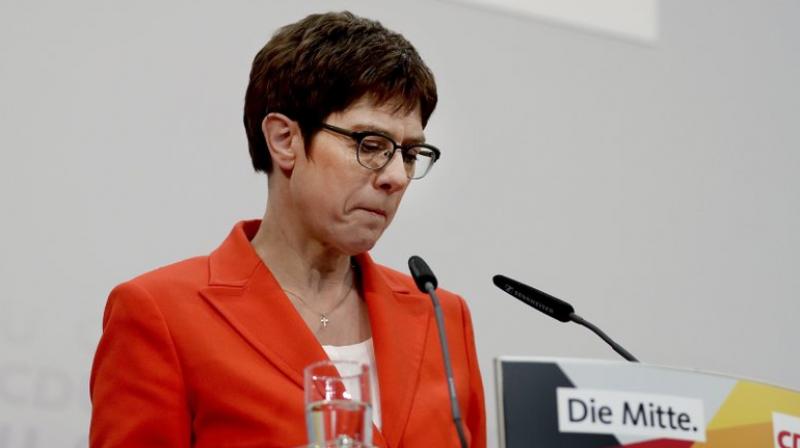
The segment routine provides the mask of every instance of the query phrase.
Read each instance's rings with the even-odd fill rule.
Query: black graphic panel
[[[612,435],[604,435],[569,433],[560,433],[558,429],[558,416],[556,387],[575,387],[561,369],[554,363],[502,361],[502,372],[504,425],[506,448],[558,447],[563,448],[599,448],[619,445],[619,441]]]

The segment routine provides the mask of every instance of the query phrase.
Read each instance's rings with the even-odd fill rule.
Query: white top
[[[352,361],[360,362],[369,366],[370,379],[372,403],[372,419],[374,424],[379,428],[381,427],[381,418],[380,397],[375,358],[373,342],[372,337],[365,341],[354,345],[339,346],[323,345],[323,349],[331,360]]]

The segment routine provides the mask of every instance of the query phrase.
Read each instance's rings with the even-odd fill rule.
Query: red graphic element
[[[777,437],[778,446],[781,448],[800,448],[800,434],[794,434],[788,431],[781,431]]]
[[[657,439],[653,440],[622,445],[617,445],[613,447],[607,447],[610,448],[623,448],[621,447],[630,448],[691,448],[695,442],[691,441],[687,441],[670,439]]]

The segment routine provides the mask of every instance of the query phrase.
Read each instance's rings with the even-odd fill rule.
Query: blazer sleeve
[[[467,359],[469,371],[469,388],[470,392],[468,412],[463,417],[466,425],[471,435],[471,440],[470,447],[475,448],[485,448],[487,445],[487,436],[485,407],[483,385],[479,367],[476,349],[472,322],[469,310],[463,298],[460,298],[464,328],[465,346],[467,349]]]
[[[103,332],[95,357],[90,380],[91,411],[90,448],[131,447],[162,447],[181,448],[190,446],[190,416],[185,386],[175,347],[166,322],[156,303],[147,291],[135,283],[129,282],[116,287],[109,296],[103,319]]]

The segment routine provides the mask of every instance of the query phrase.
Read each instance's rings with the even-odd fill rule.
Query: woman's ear
[[[303,150],[303,141],[299,126],[295,121],[280,113],[268,113],[262,122],[262,131],[274,166],[284,171],[291,171],[294,166],[298,150]]]

